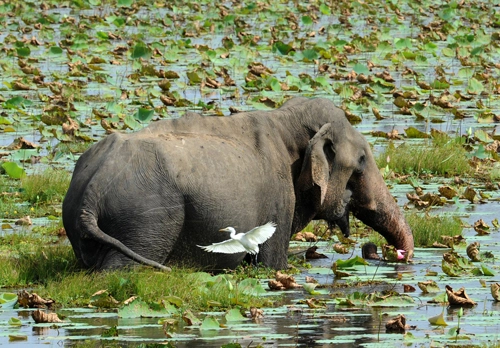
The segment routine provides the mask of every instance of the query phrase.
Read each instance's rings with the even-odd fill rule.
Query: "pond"
[[[3,163],[13,163],[28,176],[52,168],[71,171],[84,148],[114,131],[135,131],[156,120],[181,117],[188,109],[212,117],[229,116],[233,111],[274,109],[292,96],[327,97],[346,110],[353,125],[366,136],[377,156],[389,145],[429,146],[431,130],[466,139],[469,160],[474,161],[475,174],[461,179],[483,196],[472,203],[464,197],[425,210],[431,216],[456,216],[462,220],[465,242],[454,247],[459,255],[467,258],[466,246],[479,241],[481,253],[491,253],[483,261],[465,265],[466,272],[453,276],[442,270],[443,254],[451,249],[416,248],[413,264],[402,264],[370,261],[370,265],[357,265],[344,270],[350,274],[340,279],[331,270],[333,262],[361,256],[360,245],[368,239],[355,233],[355,247],[346,256],[333,252],[334,239],[317,242],[318,250],[329,258],[310,261],[311,266],[295,276],[298,284],[306,284],[306,276],[314,277],[320,284],[312,292],[301,288],[266,294],[282,293],[283,299],[279,306],[262,308],[265,317],[259,320],[226,318],[226,312],[200,313],[200,318],[207,319],[206,327],[188,327],[180,320],[167,335],[158,317],[123,316],[115,310],[104,312],[91,308],[63,308],[57,311],[65,320],[57,324],[34,324],[29,309],[0,309],[0,345],[72,345],[89,340],[107,340],[125,345],[173,342],[178,347],[197,345],[219,347],[233,341],[245,346],[392,346],[499,345],[500,306],[491,295],[489,286],[500,281],[496,256],[500,253],[495,220],[500,218],[500,204],[498,152],[484,150],[500,139],[500,111],[498,5],[487,1],[469,1],[467,7],[455,1],[387,1],[355,2],[270,0],[266,1],[179,1],[89,0],[43,2],[18,1],[0,2],[0,69],[0,158]],[[406,195],[414,192],[415,184],[426,192],[436,193],[443,184],[453,184],[453,175],[444,177],[425,172],[409,173],[414,182],[387,175],[387,183],[402,209],[417,210]],[[5,188],[1,208],[6,210],[0,236],[29,233],[36,227],[54,226],[60,219],[60,203],[40,216],[32,216],[32,228],[13,224],[22,216],[6,201],[13,188]],[[427,302],[445,293],[445,284],[457,290],[462,287],[478,305],[464,309],[459,319],[459,309]],[[406,316],[407,334],[386,333],[385,324],[400,313]],[[423,293],[417,283],[434,279],[440,290]],[[488,234],[477,233],[473,227],[480,218],[491,227]],[[363,298],[362,294],[403,294],[387,300]],[[429,319],[443,312],[448,326],[431,325]],[[29,142],[21,148],[9,145],[21,137]],[[35,203],[19,202],[17,208],[26,207],[38,211]],[[291,247],[305,248],[312,244],[292,242]],[[21,326],[8,324],[11,318],[19,318]],[[416,289],[405,293],[405,283]],[[395,130],[400,135],[389,140]]]

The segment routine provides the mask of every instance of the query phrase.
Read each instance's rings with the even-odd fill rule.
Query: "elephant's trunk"
[[[386,238],[387,242],[398,249],[407,250],[406,259],[410,259],[413,253],[414,247],[414,241],[412,231],[399,207],[390,193],[373,159],[371,159],[367,165],[369,167],[358,179],[355,191],[353,197],[353,205],[352,210],[354,215],[364,223],[370,226]]]

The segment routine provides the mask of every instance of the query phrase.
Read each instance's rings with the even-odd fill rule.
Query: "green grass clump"
[[[432,216],[425,214],[411,213],[406,215],[407,221],[413,232],[415,247],[430,247],[435,242],[443,243],[441,236],[450,236],[461,235],[463,230],[461,221],[458,217],[444,216]]]
[[[452,139],[445,135],[436,135],[427,146],[413,145],[405,143],[396,148],[392,142],[377,159],[377,163],[380,168],[387,167],[394,172],[402,174],[419,174],[431,173],[445,176],[458,175],[468,175],[472,173],[473,169],[470,165],[467,158],[467,152],[460,143],[460,139]]]
[[[70,173],[65,170],[49,169],[40,174],[29,175],[21,179],[22,198],[31,203],[38,203],[36,204],[44,203],[53,204],[62,202],[70,183],[71,177]]]
[[[413,233],[415,247],[430,247],[435,242],[443,243],[441,236],[451,236],[461,235],[463,230],[462,224],[460,219],[456,217],[446,216],[431,216],[427,214],[422,214],[415,212],[413,212],[405,215],[406,219]],[[378,247],[388,243],[387,242],[384,237],[377,233],[371,233],[367,241],[375,243]]]
[[[133,296],[138,296],[146,302],[157,302],[168,296],[176,296],[181,299],[184,307],[196,310],[207,310],[214,307],[229,308],[237,303],[244,307],[269,305],[269,298],[237,290],[239,285],[243,279],[231,274],[223,275],[219,278],[188,268],[178,267],[169,272],[161,272],[150,268],[138,266],[133,268],[96,272],[81,269],[70,246],[66,245],[45,246],[41,243],[33,244],[29,237],[24,246],[20,246],[22,238],[4,237],[0,241],[4,245],[8,243],[15,247],[9,252],[0,252],[0,287],[28,287],[41,296],[54,299],[61,306],[88,306],[91,297],[95,292],[105,289],[118,301],[123,301]]]

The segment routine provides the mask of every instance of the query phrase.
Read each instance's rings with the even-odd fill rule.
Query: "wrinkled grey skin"
[[[347,121],[343,112],[327,99],[293,98],[277,110],[248,112],[228,117],[203,117],[192,112],[179,119],[158,121],[133,134],[111,134],[86,151],[77,162],[69,190],[63,203],[63,220],[66,231],[79,261],[88,268],[99,269],[113,268],[140,263],[162,268],[174,262],[205,267],[209,269],[236,268],[246,254],[216,254],[206,252],[198,247],[227,239],[228,235],[217,231],[232,225],[240,233],[271,220],[278,225],[274,236],[261,246],[258,261],[279,270],[287,267],[287,251],[291,235],[301,230],[313,219],[324,219],[330,224],[338,224],[347,236],[349,209],[357,217],[383,235],[390,244],[412,253],[414,247],[412,233],[382,178],[366,141]]]

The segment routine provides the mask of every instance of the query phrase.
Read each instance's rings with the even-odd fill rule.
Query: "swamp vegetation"
[[[290,1],[286,0],[240,1],[51,0],[43,1],[0,1],[0,260],[0,345],[10,341],[25,345],[56,344],[83,346],[192,346],[234,347],[273,344],[300,346],[342,345],[383,346],[500,346],[499,242],[500,192],[500,83],[500,7],[497,1],[390,0],[386,1]],[[416,248],[413,264],[362,260],[360,245],[369,240],[382,247],[386,241],[358,221],[352,221],[352,235],[348,240],[316,221],[305,229],[314,235],[293,236],[290,260],[297,288],[269,291],[268,280],[278,276],[269,269],[245,267],[218,276],[178,266],[169,274],[145,268],[96,273],[80,270],[61,225],[61,206],[77,157],[96,141],[113,132],[131,132],[159,119],[182,117],[186,111],[196,111],[208,117],[226,117],[238,111],[275,108],[292,96],[327,97],[344,109],[348,118],[372,143],[380,170],[414,231]],[[61,322],[34,323],[34,309],[25,309],[9,294],[24,290],[55,301],[44,313],[56,313]],[[304,260],[304,251],[311,246],[328,258]],[[396,329],[386,328],[394,319]],[[466,295],[456,292],[464,286]]]

